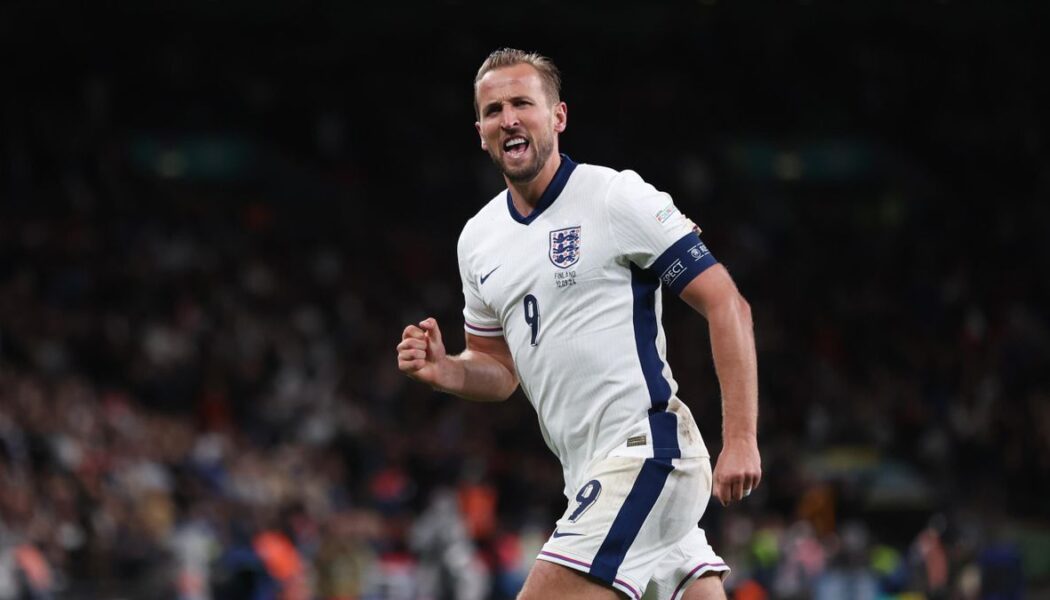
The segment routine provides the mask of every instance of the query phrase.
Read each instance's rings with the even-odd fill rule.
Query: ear
[[[481,127],[480,122],[475,122],[475,128],[478,134],[480,141],[481,149],[487,151],[488,149],[487,143],[481,133]]]
[[[558,133],[564,132],[567,126],[567,106],[565,102],[558,102],[554,107],[553,114],[554,112],[554,130]]]

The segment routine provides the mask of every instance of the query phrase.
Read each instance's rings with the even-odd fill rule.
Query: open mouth
[[[512,158],[517,158],[522,156],[527,150],[529,146],[529,142],[523,137],[517,136],[507,139],[503,144],[503,149],[505,154]]]

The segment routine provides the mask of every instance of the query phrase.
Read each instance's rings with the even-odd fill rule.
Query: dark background
[[[578,161],[637,171],[695,220],[754,308],[760,368],[763,485],[746,503],[725,510],[713,503],[702,521],[712,543],[735,569],[726,587],[741,596],[758,585],[773,597],[844,597],[843,582],[942,598],[1041,593],[1050,577],[1047,497],[1050,468],[1050,253],[1043,242],[1050,218],[1045,5],[1017,3],[788,3],[766,6],[711,1],[640,6],[543,2],[510,5],[197,2],[125,4],[10,3],[0,8],[4,91],[0,101],[0,542],[25,593],[60,597],[237,598],[283,590],[286,597],[509,598],[563,506],[559,466],[542,444],[531,408],[520,395],[501,405],[477,405],[432,393],[398,375],[393,350],[404,324],[436,315],[453,350],[463,347],[455,243],[463,222],[504,186],[472,130],[471,81],[487,52],[506,45],[542,52],[562,68],[570,123],[560,148]],[[703,319],[666,297],[669,361],[714,455],[720,447],[720,406]],[[287,569],[268,558],[267,541],[280,547]]]

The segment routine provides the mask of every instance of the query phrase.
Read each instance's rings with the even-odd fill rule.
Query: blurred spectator
[[[560,470],[546,449],[525,400],[476,407],[412,385],[397,373],[391,350],[405,322],[436,314],[454,345],[460,315],[454,241],[463,221],[500,186],[472,139],[468,77],[495,42],[478,36],[477,16],[466,16],[447,38],[431,39],[404,23],[346,35],[338,24],[368,22],[335,8],[295,25],[244,13],[245,29],[131,40],[135,27],[106,42],[87,33],[98,14],[45,15],[53,35],[84,52],[71,62],[38,45],[35,28],[1,17],[15,79],[0,114],[0,599],[177,598],[181,600],[513,599],[564,503]],[[728,3],[702,2],[671,17],[654,4],[645,20],[606,12],[625,31],[657,23],[628,57],[585,16],[567,10],[564,27],[582,28],[546,50],[573,72],[566,97],[589,108],[567,145],[576,159],[637,169],[665,189],[692,215],[753,303],[761,363],[763,484],[739,510],[711,506],[704,520],[711,540],[734,569],[727,585],[735,598],[1020,597],[1046,591],[1050,573],[1036,558],[1050,534],[1045,520],[1050,468],[1050,298],[1048,293],[1046,99],[1033,24],[1020,9],[926,7],[856,16],[880,32],[856,31],[816,6],[736,19]],[[715,456],[720,438],[717,393],[699,322],[667,297],[668,351],[695,367],[675,373]],[[215,7],[168,15],[194,33]],[[418,98],[423,88],[425,109],[403,119],[398,98]],[[594,66],[579,57],[583,46],[615,59]],[[403,83],[405,56],[426,66]],[[360,58],[402,44],[386,61]],[[452,6],[421,13],[439,23]],[[1020,528],[1038,543],[1018,542]]]

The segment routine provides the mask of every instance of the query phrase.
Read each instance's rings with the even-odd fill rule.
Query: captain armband
[[[648,270],[658,276],[661,282],[677,294],[681,294],[685,287],[698,275],[718,262],[700,239],[696,232],[690,232],[677,241],[657,258]]]

